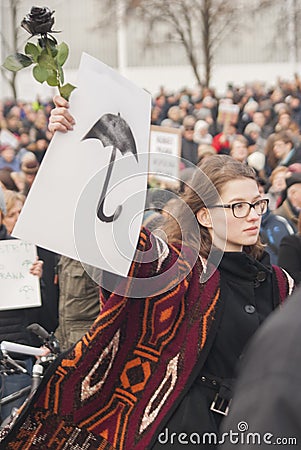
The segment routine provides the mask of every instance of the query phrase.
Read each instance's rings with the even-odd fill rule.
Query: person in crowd
[[[273,211],[274,214],[279,215],[285,218],[290,224],[293,228],[295,233],[297,232],[298,219],[301,208],[301,173],[294,173],[286,178],[286,188],[283,195],[284,199],[280,206]]]
[[[20,172],[24,177],[24,186],[22,192],[26,195],[27,195],[33,183],[39,168],[39,163],[34,153],[30,152],[29,152],[22,158],[21,168]]]
[[[301,148],[297,148],[294,146],[294,142],[290,134],[284,131],[276,133],[273,138],[273,151],[276,158],[279,166],[284,166],[288,167],[290,165],[294,163],[301,163]]]
[[[160,110],[158,106],[154,105],[151,110],[151,124],[159,126],[161,124],[160,117]]]
[[[197,164],[198,158],[197,152],[198,144],[194,140],[194,131],[196,120],[192,115],[189,115],[184,118],[183,122],[182,133],[182,141],[181,152],[182,164],[184,167],[188,167],[190,163],[195,165]]]
[[[237,135],[231,144],[230,149],[230,156],[234,159],[242,163],[246,164],[247,162],[248,155],[247,140],[244,136],[240,135]]]
[[[82,264],[81,262],[62,255],[59,259],[57,267],[59,294],[59,314],[58,319],[59,325],[55,332],[60,344],[61,351],[65,351],[78,341],[89,329],[99,314],[101,306],[100,303],[100,294],[99,285],[96,281],[99,276],[96,269]]]
[[[43,262],[43,272],[41,278],[41,282],[43,302],[43,306],[38,311],[36,315],[36,321],[46,329],[47,331],[52,332],[57,328],[58,322],[58,288],[55,280],[57,260],[58,258],[56,254],[46,249],[37,246],[37,252],[39,260]],[[2,222],[9,237],[10,237],[26,199],[25,195],[19,192],[5,190],[4,193],[6,212],[3,216]]]
[[[274,128],[276,133],[278,133],[282,131],[287,131],[290,129],[291,121],[291,115],[288,110],[284,109],[279,115],[278,113],[278,120]]]
[[[253,115],[253,123],[254,123],[260,127],[260,137],[264,142],[269,136],[269,135],[273,133],[273,128],[271,125],[267,124],[267,121],[265,116],[262,110],[257,110]]]
[[[204,144],[200,144],[198,147],[198,163],[205,160],[207,158],[213,156],[211,155],[216,155],[216,152],[214,148],[210,145]]]
[[[29,131],[29,136],[32,143],[28,148],[28,150],[33,151],[39,164],[40,164],[47,150],[50,141],[52,136],[47,127],[47,119],[43,110],[38,110],[34,124]]]
[[[198,144],[206,144],[210,145],[212,142],[213,136],[208,132],[209,128],[209,124],[204,120],[198,120],[195,125],[194,130],[194,138],[193,136],[194,141]]]
[[[269,254],[271,263],[286,268],[283,264],[283,259],[279,260],[280,254],[280,249],[282,240],[294,235],[294,229],[287,220],[283,217],[279,215],[273,214],[272,211],[268,208],[267,212],[263,215],[261,225],[260,232],[260,236],[263,243],[266,244],[266,250]]]
[[[7,450],[21,443],[28,448],[42,439],[45,446],[53,441],[53,431],[59,422],[66,443],[78,444],[92,440],[95,448],[105,447],[128,450],[152,448],[156,450],[165,447],[172,434],[173,448],[180,449],[183,437],[210,432],[217,433],[231,398],[231,385],[235,376],[235,368],[247,343],[262,322],[285,298],[293,287],[291,278],[278,267],[272,267],[259,239],[261,217],[267,209],[268,201],[261,196],[253,169],[225,155],[216,155],[204,161],[194,175],[189,187],[185,190],[175,215],[170,215],[163,228],[167,241],[142,228],[137,247],[138,251],[127,278],[123,279],[108,298],[101,313],[89,332],[67,353],[57,360],[55,367],[42,382],[39,391],[24,414],[23,423],[3,441]],[[50,121],[51,131],[66,131],[73,127],[74,122],[67,108],[68,104],[59,96]],[[196,448],[190,441],[185,448]],[[61,442],[61,430],[55,436]],[[55,403],[51,400],[55,390]],[[215,448],[206,444],[203,448]]]
[[[245,128],[244,133],[244,135],[248,141],[250,147],[251,145],[252,147],[252,152],[257,151],[264,153],[264,151],[266,143],[266,139],[261,136],[261,132],[262,130],[260,126],[254,122],[250,122]],[[258,113],[261,114],[263,113]]]
[[[255,152],[249,154],[247,158],[247,164],[255,170],[258,176],[259,177],[263,179],[266,185],[266,179],[264,167],[265,167],[266,159],[265,155],[259,151],[255,151]],[[248,150],[249,152],[249,148],[248,146]]]
[[[22,344],[33,345],[39,345],[39,343],[26,328],[31,323],[37,322],[39,308],[25,308],[21,309],[9,309],[0,311],[0,342],[4,340],[11,341]],[[25,355],[19,357],[29,373],[26,374],[18,373],[0,377],[0,397],[2,398],[18,390],[31,384],[31,370],[33,362],[32,358]],[[4,195],[0,187],[0,241],[11,239],[3,222],[6,215],[6,207]],[[0,416],[2,421],[8,417],[13,409],[18,407],[22,404],[26,397],[26,395],[20,398],[0,407]],[[43,271],[43,262],[37,259],[32,265],[30,269],[30,273],[41,278]]]
[[[288,236],[294,234],[294,230],[285,218],[277,215],[273,214],[269,206],[265,214],[263,214],[261,223],[260,232],[260,237],[263,244],[265,244],[265,250],[269,255],[271,264],[282,266],[278,263],[279,249],[283,237]],[[264,179],[257,177],[259,191],[265,198],[265,186],[266,184]]]
[[[288,175],[289,177],[290,172],[288,168],[284,166],[277,166],[272,172],[269,178],[270,187],[268,189],[266,196],[269,200],[269,209],[272,211],[276,209],[279,204],[282,200],[282,194],[286,188],[286,179]]]
[[[17,106],[13,106],[5,117],[6,125],[6,129],[10,132],[16,137],[18,138],[19,136],[19,131],[22,125],[21,124],[19,113],[19,109]]]
[[[0,169],[0,185],[4,191],[5,190],[7,189],[9,190],[18,191],[19,190],[17,185],[16,184],[12,175],[13,171],[9,168],[3,168],[5,169]]]
[[[3,218],[3,223],[5,226],[9,235],[11,234],[20,214],[20,213],[25,202],[26,197],[22,194],[15,191],[7,190],[4,191],[4,195],[6,207],[6,213]]]
[[[216,134],[213,138],[212,143],[211,145],[216,149],[217,153],[222,154],[226,154],[228,155],[230,151],[230,147],[237,134],[237,125],[233,123],[230,123],[225,125],[223,131],[220,133]]]
[[[254,99],[250,98],[244,106],[243,109],[243,113],[239,122],[238,130],[240,134],[244,133],[245,127],[251,122],[253,122],[253,117],[259,106],[257,102]]]
[[[299,447],[301,440],[300,399],[299,395],[301,379],[300,375],[301,357],[301,346],[297,344],[301,338],[300,289],[299,287],[288,302],[280,309],[272,313],[252,339],[242,360],[234,395],[229,414],[223,423],[220,450],[246,450],[253,448],[266,450],[275,447],[281,449],[293,449]],[[230,436],[230,430],[232,430],[232,442]]]
[[[166,126],[174,128],[180,128],[182,123],[182,113],[179,107],[180,106],[174,105],[169,108],[167,114],[167,119],[164,119],[161,123],[162,126]]]
[[[188,115],[192,115],[193,110],[193,106],[190,101],[189,96],[185,94],[183,94],[180,96],[179,103],[179,107],[181,111],[181,115],[183,119],[185,117]]]
[[[265,157],[265,163],[264,170],[267,178],[271,175],[272,171],[277,167],[278,163],[273,147],[274,147],[274,141],[275,133],[272,133],[267,139],[264,151]]]
[[[289,100],[289,104],[291,111],[291,117],[293,121],[297,123],[300,130],[301,130],[301,100],[299,92],[298,94],[294,92],[290,97]]]
[[[291,275],[297,285],[301,284],[301,213],[299,213],[297,233],[287,236],[283,237],[280,244],[279,251],[279,256],[278,261],[281,266]]]
[[[0,146],[0,169],[7,168],[18,172],[20,169],[20,163],[16,155],[16,151],[15,150],[10,144],[6,143]]]

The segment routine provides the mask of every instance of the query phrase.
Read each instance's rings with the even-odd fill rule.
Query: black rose
[[[47,7],[32,7],[30,13],[25,16],[21,23],[21,25],[26,31],[32,35],[45,34],[52,31],[52,27],[54,23],[54,18],[51,16],[55,13]]]

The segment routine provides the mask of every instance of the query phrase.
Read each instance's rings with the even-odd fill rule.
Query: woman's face
[[[2,151],[1,155],[6,162],[9,163],[13,161],[15,156],[15,151],[12,147],[8,147]]]
[[[3,222],[6,228],[8,233],[11,234],[20,214],[23,204],[20,200],[17,200],[14,205],[10,210],[8,210],[3,220]]]
[[[203,208],[197,214],[197,218],[202,225],[208,228],[214,245],[224,251],[242,251],[243,246],[247,246],[254,245],[257,241],[260,229],[261,219],[252,207],[247,217],[241,218],[234,217],[231,208]],[[219,203],[225,205],[240,202],[245,202],[254,203],[262,198],[257,185],[256,181],[248,178],[232,180],[225,184],[221,192]]]
[[[275,192],[279,192],[283,191],[286,187],[286,176],[285,172],[281,172],[275,175],[273,180],[272,185],[275,191]]]
[[[239,141],[234,141],[232,145],[231,151],[230,153],[233,158],[238,161],[243,162],[247,159],[248,155],[248,151],[247,146],[243,143]]]

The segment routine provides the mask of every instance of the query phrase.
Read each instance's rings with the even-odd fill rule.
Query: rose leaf
[[[25,51],[26,55],[30,55],[34,61],[35,62],[37,62],[37,59],[41,52],[37,46],[35,44],[28,42],[25,47]]]
[[[54,70],[48,77],[46,81],[49,86],[59,86],[59,83],[57,78],[57,74]]]
[[[33,75],[36,80],[41,83],[42,83],[48,79],[49,75],[49,70],[48,70],[42,66],[41,67],[38,63],[33,69]]]
[[[69,51],[68,45],[66,43],[62,42],[62,43],[58,45],[58,52],[56,57],[57,59],[58,64],[61,66],[63,66],[66,61],[68,57]]]
[[[29,57],[25,55],[20,53],[16,53],[16,54],[11,55],[6,58],[2,66],[9,70],[15,72],[20,70],[31,65],[34,61]]]
[[[52,56],[47,53],[47,51],[43,50],[41,54],[40,54],[38,58],[38,62],[40,66],[45,68],[46,69],[56,70],[56,64]]]
[[[69,97],[71,93],[76,87],[68,83],[63,86],[59,87],[59,91],[62,97],[66,99],[67,100],[69,100]]]

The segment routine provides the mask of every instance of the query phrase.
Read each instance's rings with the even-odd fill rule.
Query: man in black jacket
[[[300,300],[301,292],[299,288],[281,309],[274,311],[254,336],[244,357],[230,410],[229,416],[225,419],[222,432],[226,433],[221,438],[224,443],[220,446],[220,450],[266,449],[275,444],[277,448],[294,449],[300,448],[301,442],[301,397],[300,393],[301,379],[301,327]]]

